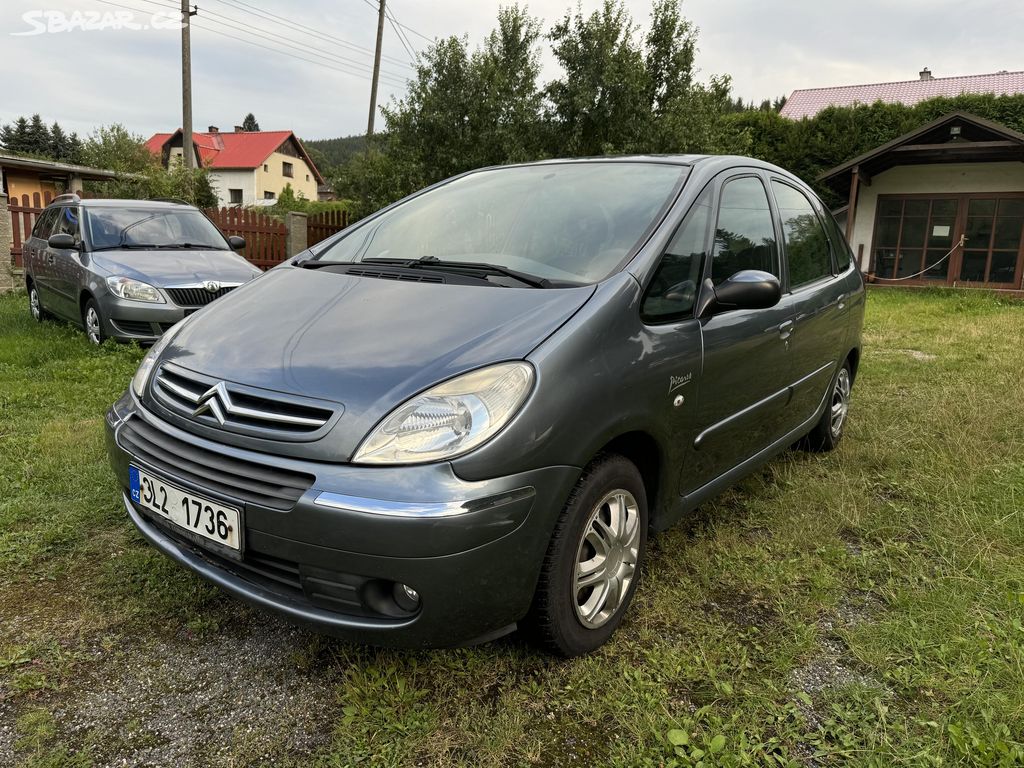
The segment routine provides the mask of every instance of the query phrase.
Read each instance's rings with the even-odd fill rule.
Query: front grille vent
[[[212,451],[169,435],[138,418],[132,418],[117,433],[118,444],[135,459],[172,482],[177,478],[202,490],[273,509],[290,510],[298,499],[312,486],[315,478],[311,475],[242,459]]]
[[[412,273],[362,267],[348,267],[345,271],[346,274],[356,276],[399,281],[426,283],[445,283],[444,279],[436,275]]]
[[[231,384],[201,375],[172,364],[163,364],[154,382],[153,392],[159,402],[173,412],[209,427],[272,438],[298,439],[314,437],[332,420],[335,411],[325,405],[283,396],[279,393]]]
[[[186,307],[198,307],[203,306],[225,295],[238,286],[224,286],[212,292],[203,287],[169,288],[165,289],[173,302],[179,306]]]

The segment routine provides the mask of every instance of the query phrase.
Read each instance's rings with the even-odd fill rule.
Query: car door
[[[684,494],[692,492],[732,470],[773,443],[782,435],[782,415],[788,394],[788,335],[791,322],[791,308],[785,301],[771,308],[722,312],[701,319],[703,363],[698,385],[697,426],[680,484]],[[704,272],[715,286],[737,272],[750,269],[762,270],[782,279],[777,230],[763,178],[755,171],[730,173],[723,178],[717,197],[716,216],[709,262]]]
[[[81,252],[77,249],[54,249],[48,247],[47,252],[52,271],[51,284],[55,302],[54,307],[64,316],[75,320],[79,319],[79,282],[81,270]],[[67,234],[72,236],[79,245],[81,241],[78,207],[69,205],[59,208],[53,234]]]
[[[783,254],[787,277],[788,293],[787,301],[793,312],[788,354],[789,385],[793,394],[787,402],[784,420],[786,430],[794,430],[813,418],[830,387],[837,366],[845,354],[846,318],[848,307],[845,278],[836,274],[836,262],[823,220],[824,211],[815,197],[788,180],[772,176],[770,183],[783,231]]]
[[[38,217],[29,239],[25,242],[23,254],[27,270],[37,289],[41,303],[49,309],[53,307],[55,302],[52,281],[53,266],[49,257],[47,240],[51,233],[56,219],[56,208],[46,208]]]

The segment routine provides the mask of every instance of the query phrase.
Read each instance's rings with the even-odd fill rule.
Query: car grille
[[[175,304],[185,307],[196,307],[203,306],[225,295],[238,286],[224,286],[213,292],[209,291],[202,287],[182,288],[165,288],[167,293]]]
[[[179,439],[157,429],[139,418],[132,418],[117,433],[118,444],[135,459],[171,479],[177,478],[203,489],[245,502],[280,510],[289,510],[312,485],[315,479],[312,475],[241,459],[209,450]]]
[[[170,410],[206,426],[275,439],[295,439],[312,438],[327,426],[336,412],[318,400],[315,404],[295,398],[286,398],[279,393],[224,382],[198,374],[173,364],[164,364],[155,379],[153,389],[156,399]]]

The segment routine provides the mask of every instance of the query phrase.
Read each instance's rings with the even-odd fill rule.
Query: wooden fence
[[[53,197],[51,192],[47,191],[41,194],[36,192],[31,195],[11,196],[8,202],[12,226],[12,239],[11,256],[14,268],[23,269],[22,249],[24,241],[29,237],[38,216],[51,201]]]
[[[333,209],[310,215],[307,219],[307,247],[312,246],[348,226],[348,216],[347,211]]]
[[[206,208],[205,213],[218,227],[226,237],[237,235],[246,239],[246,247],[241,253],[246,259],[258,267],[265,270],[275,266],[286,259],[286,247],[287,229],[284,224],[272,218],[244,208]]]

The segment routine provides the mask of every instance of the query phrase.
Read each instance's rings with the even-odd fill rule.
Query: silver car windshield
[[[688,172],[688,167],[664,163],[622,161],[550,164],[495,169],[468,174],[416,197],[379,216],[354,227],[346,236],[313,257],[330,263],[373,260],[395,260],[486,263],[552,281],[579,283],[597,282],[619,268],[643,235],[657,222]]]
[[[85,235],[92,250],[103,250],[141,248],[198,249],[229,250],[223,234],[199,211],[183,208],[86,208],[84,218]]]

